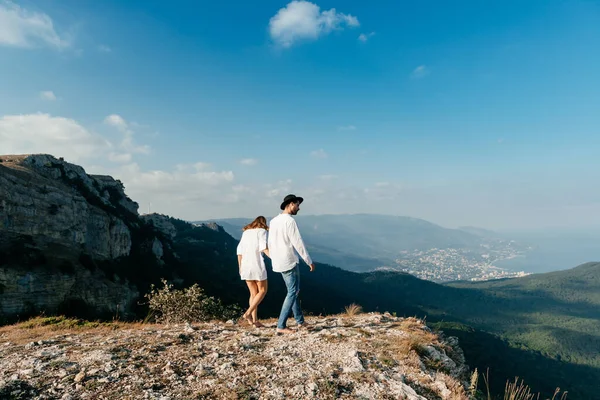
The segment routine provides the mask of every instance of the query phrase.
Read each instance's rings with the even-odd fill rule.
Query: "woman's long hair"
[[[250,229],[262,228],[263,229],[268,230],[268,227],[266,219],[264,216],[258,216],[256,219],[249,224],[243,227],[243,231]]]

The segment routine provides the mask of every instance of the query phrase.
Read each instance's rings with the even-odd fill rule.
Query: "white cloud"
[[[368,41],[371,37],[375,35],[375,32],[371,32],[367,34],[362,33],[359,35],[358,40],[364,43]]]
[[[130,163],[132,160],[132,155],[129,153],[118,153],[112,152],[108,154],[108,159],[112,162],[122,164],[126,163]]]
[[[246,158],[239,161],[243,165],[249,166],[253,166],[259,163],[257,159],[250,158]]]
[[[53,92],[54,91],[43,91],[41,92],[40,92],[39,96],[42,100],[53,101],[57,100],[57,98]]]
[[[357,127],[353,125],[349,125],[345,126],[340,126],[338,127],[338,131],[352,131],[357,129]]]
[[[210,163],[200,162],[194,162],[196,163],[188,164],[176,164],[175,168],[177,172],[195,171],[196,172],[209,170],[212,167]]]
[[[128,128],[128,124],[120,115],[114,114],[107,116],[104,120],[105,123],[112,126],[118,128],[121,132],[125,132]]]
[[[328,155],[323,149],[319,149],[311,152],[310,155],[311,157],[316,158],[324,159],[328,157]]]
[[[291,192],[292,179],[287,179],[285,180],[279,181],[275,184],[269,184],[265,185],[265,189],[267,197],[274,198],[282,198]]]
[[[271,18],[269,24],[269,32],[273,41],[280,46],[285,48],[290,47],[296,43],[303,40],[315,40],[322,36],[329,34],[331,31],[342,29],[346,26],[351,27],[357,27],[360,25],[358,19],[351,15],[339,13],[333,8],[327,11],[321,11],[319,6],[311,2],[300,0],[296,0],[289,3],[278,11],[276,15]]]
[[[145,212],[148,204],[152,203],[152,211],[163,213],[178,217],[196,218],[209,217],[203,213],[203,208],[211,209],[236,202],[241,195],[238,190],[234,190],[234,175],[232,171],[199,170],[196,163],[189,165],[185,168],[179,167],[172,171],[154,170],[143,170],[136,162],[121,167],[110,174],[124,182],[128,195],[140,204],[141,211]]]
[[[422,78],[426,76],[430,73],[430,70],[424,65],[420,65],[413,70],[411,76],[414,78]]]
[[[41,44],[58,49],[62,49],[70,46],[70,41],[56,32],[52,19],[46,14],[39,12],[27,10],[9,1],[4,1],[0,3],[0,45],[15,47],[30,48]]]
[[[117,114],[113,114],[108,116],[104,119],[104,123],[114,127],[121,132],[124,136],[123,140],[121,141],[120,146],[123,150],[128,152],[148,154],[150,153],[150,147],[146,145],[138,145],[134,140],[134,132],[130,129],[130,125],[124,118]]]
[[[102,53],[108,53],[112,52],[112,48],[106,45],[99,45],[98,47],[98,51]]]
[[[92,133],[72,119],[60,117],[53,117],[48,114],[37,113],[39,114],[15,115],[3,116],[0,120],[0,143],[2,143],[2,153],[12,154],[48,153],[58,157],[63,157],[70,162],[78,162],[96,157],[111,148],[111,144],[103,138]]]

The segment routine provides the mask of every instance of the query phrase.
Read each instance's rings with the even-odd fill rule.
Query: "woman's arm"
[[[261,252],[264,253],[266,255],[270,258],[270,254],[268,249],[265,249]]]
[[[238,254],[238,265],[239,269],[241,269],[242,257],[242,255],[240,254]]]

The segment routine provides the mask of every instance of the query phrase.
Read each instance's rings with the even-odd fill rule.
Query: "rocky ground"
[[[314,327],[312,331],[301,330],[289,335],[275,335],[275,321],[267,321],[265,329],[221,322],[184,325],[124,324],[94,324],[42,318],[0,329],[0,399],[335,399],[467,399],[466,387],[469,376],[462,352],[454,338],[442,338],[432,332],[419,320],[412,318],[397,318],[387,313],[331,316],[307,318]]]

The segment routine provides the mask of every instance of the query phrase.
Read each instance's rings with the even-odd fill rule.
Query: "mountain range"
[[[328,264],[334,265],[351,271],[362,272],[373,270],[379,267],[395,266],[395,261],[403,251],[426,250],[434,248],[452,248],[477,249],[488,242],[506,240],[502,236],[492,231],[476,228],[449,229],[421,219],[409,217],[372,214],[345,214],[333,215],[295,215],[297,223],[313,259]],[[193,222],[197,223],[216,222],[236,239],[240,239],[243,226],[250,222],[252,218],[231,218]]]

